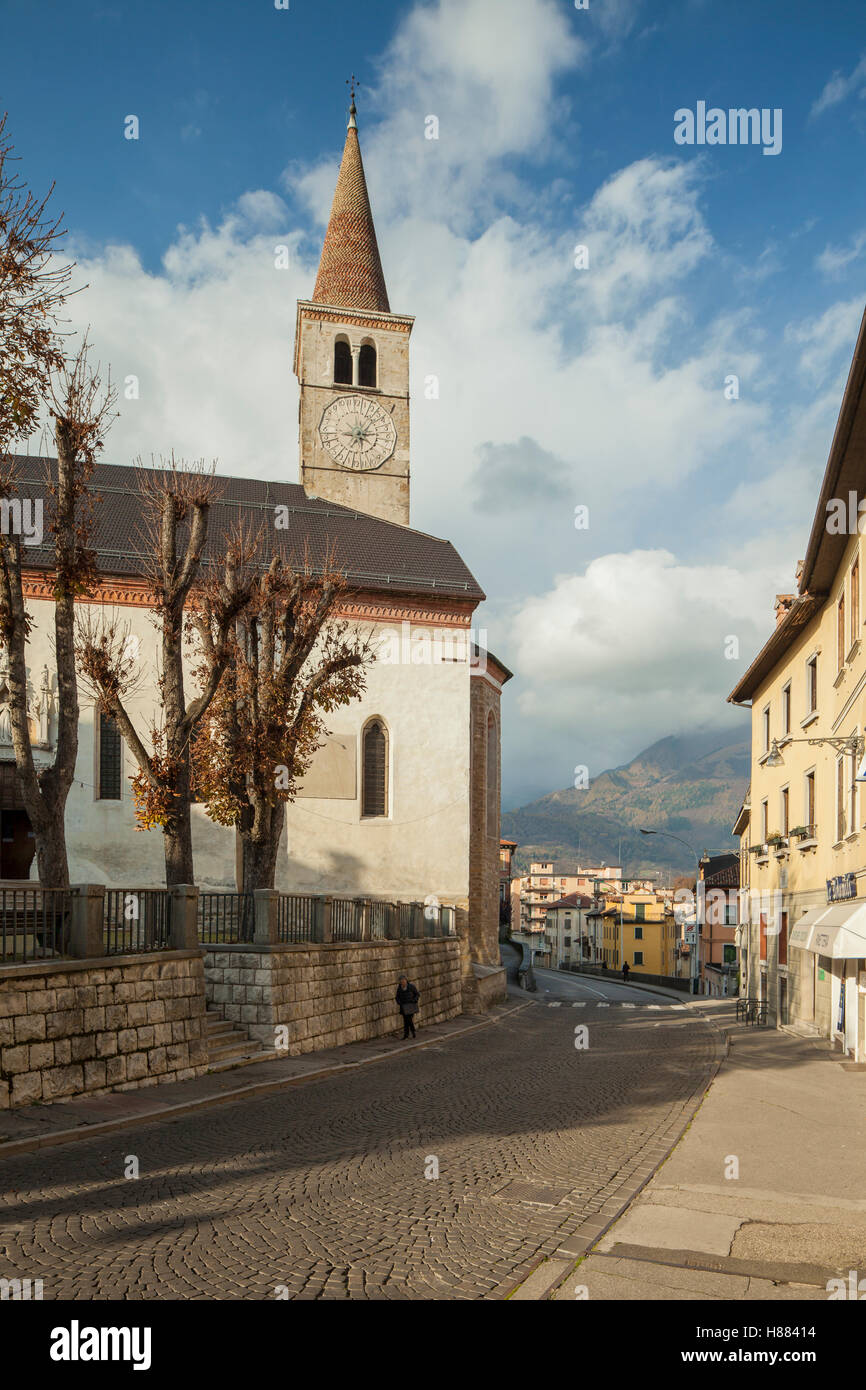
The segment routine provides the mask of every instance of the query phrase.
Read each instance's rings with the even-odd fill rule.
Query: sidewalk
[[[653,1179],[552,1296],[557,1299],[630,1300],[827,1300],[829,1278],[849,1279],[851,1269],[866,1281],[866,1069],[854,1067],[824,1042],[735,1023],[733,1001],[701,1000],[693,1006],[727,1034],[729,1054],[687,1132]]]
[[[404,1042],[398,1029],[385,1037],[290,1058],[273,1054],[265,1060],[227,1071],[210,1073],[196,1079],[94,1096],[87,1096],[0,1112],[0,1157],[71,1142],[158,1120],[171,1120],[183,1114],[264,1094],[351,1068],[377,1063],[418,1049],[441,1044],[460,1034],[492,1025],[531,1004],[507,1002],[482,1015],[461,1015],[454,1019],[419,1030],[417,1040]]]

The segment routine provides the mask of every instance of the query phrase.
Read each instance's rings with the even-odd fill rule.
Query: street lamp
[[[699,928],[700,877],[700,867],[709,864],[710,860],[706,849],[700,857],[696,850],[690,844],[680,837],[670,832],[659,831],[651,829],[640,828],[640,834],[645,835],[654,835],[659,834],[676,840],[687,848],[694,857],[696,862],[695,936],[694,947],[691,963],[691,993],[698,994],[698,974]]]
[[[863,757],[866,741],[863,735],[853,733],[843,736],[829,736],[809,738],[786,738],[784,743],[806,743],[814,746],[831,745],[837,753],[846,754],[859,759]],[[774,738],[763,763],[764,767],[777,768],[784,765],[784,760],[778,740]]]

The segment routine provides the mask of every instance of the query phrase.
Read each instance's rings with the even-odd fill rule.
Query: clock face
[[[330,458],[345,468],[360,471],[376,469],[392,456],[396,444],[397,432],[391,415],[375,401],[362,396],[346,395],[333,400],[323,412],[319,427],[321,441]]]

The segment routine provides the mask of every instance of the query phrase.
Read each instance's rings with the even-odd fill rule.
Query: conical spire
[[[345,145],[313,297],[313,301],[348,308],[390,312],[389,304],[368,195],[357,129],[355,100],[353,92]]]

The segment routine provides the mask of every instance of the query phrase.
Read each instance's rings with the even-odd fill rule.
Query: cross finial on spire
[[[347,129],[357,129],[356,115],[355,92],[357,80],[353,73],[350,79],[346,79],[346,83],[350,88],[350,100],[349,119]]]

